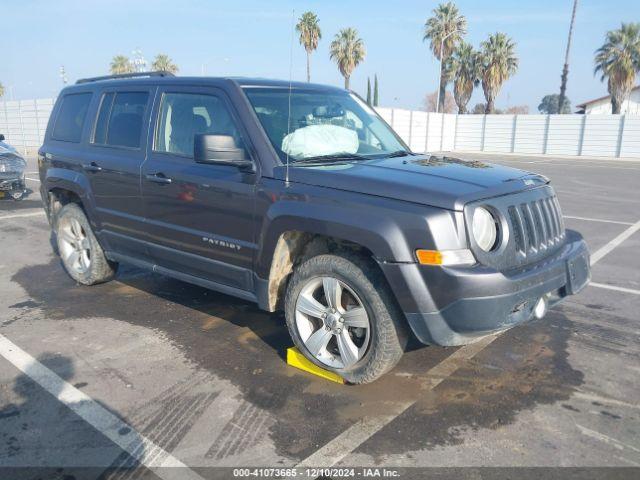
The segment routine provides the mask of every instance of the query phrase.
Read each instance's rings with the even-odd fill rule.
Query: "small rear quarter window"
[[[63,97],[61,106],[56,118],[52,134],[52,138],[55,140],[79,143],[81,139],[82,132],[86,116],[93,93],[79,93],[77,94],[68,94]]]

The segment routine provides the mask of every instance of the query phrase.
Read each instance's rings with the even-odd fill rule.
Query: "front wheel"
[[[367,383],[373,381],[393,368],[402,356],[406,340],[400,312],[382,274],[371,260],[363,256],[346,253],[342,255],[322,255],[309,259],[296,268],[287,289],[285,311],[288,328],[296,346],[307,358],[320,367],[336,372],[351,383]]]
[[[88,220],[81,207],[73,203],[69,203],[62,208],[58,214],[55,222],[58,251],[65,269],[70,276],[80,284],[91,285],[108,281],[114,277],[117,269],[117,264],[109,261],[106,257],[92,230]]]

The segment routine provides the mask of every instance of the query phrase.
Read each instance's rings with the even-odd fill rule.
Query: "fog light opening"
[[[548,305],[546,297],[542,296],[544,297],[540,297],[536,304],[534,308],[534,314],[537,319],[540,319],[544,317],[547,312],[548,308]]]

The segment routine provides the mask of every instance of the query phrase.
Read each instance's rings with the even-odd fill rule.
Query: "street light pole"
[[[444,41],[452,35],[462,31],[457,29],[442,37],[441,41],[440,56],[440,71],[438,83],[438,88],[436,94],[436,112],[439,113],[440,103],[440,91],[442,84],[443,59]],[[446,99],[446,93],[445,95],[445,101]],[[444,104],[443,109],[444,111]]]

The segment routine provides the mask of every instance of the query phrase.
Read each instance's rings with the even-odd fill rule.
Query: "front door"
[[[194,134],[231,135],[239,147],[247,148],[246,135],[242,134],[230,105],[223,92],[213,88],[164,87],[159,92],[154,110],[155,128],[150,137],[147,159],[142,168],[142,192],[148,232],[150,239],[149,249],[157,265],[223,285],[247,291],[252,291],[252,265],[255,248],[254,231],[254,200],[256,173],[244,172],[232,166],[196,163],[193,158]]]

